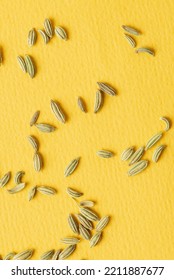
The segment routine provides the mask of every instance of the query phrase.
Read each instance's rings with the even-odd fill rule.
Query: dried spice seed
[[[3,59],[2,50],[0,48],[0,67],[2,65]]]
[[[77,158],[71,161],[67,167],[66,168],[64,172],[64,176],[66,177],[70,175],[74,172],[78,165],[80,160],[80,157]]]
[[[60,122],[65,123],[66,120],[65,115],[62,109],[58,103],[52,100],[51,101],[51,109],[55,116]]]
[[[65,30],[65,29],[60,26],[56,27],[55,28],[55,34],[60,38],[64,40],[67,40],[67,34]]]
[[[139,48],[134,52],[139,53],[140,53],[144,52],[149,54],[153,56],[155,56],[155,54],[154,50],[153,50],[149,48]]]
[[[5,174],[0,180],[0,186],[1,188],[5,186],[5,184],[6,186],[9,181],[11,177],[11,172],[9,172]]]
[[[30,126],[33,126],[37,121],[39,117],[40,113],[39,109],[38,111],[35,112],[32,117],[30,121]]]
[[[78,220],[80,223],[81,224],[86,228],[90,230],[94,229],[93,228],[93,225],[91,221],[90,221],[82,215],[80,214],[76,214],[76,216]]]
[[[107,95],[115,96],[116,94],[116,90],[112,87],[106,83],[98,82],[97,83],[98,85],[100,90],[103,91],[103,92],[109,94]]]
[[[39,187],[37,187],[37,191],[38,191],[43,194],[48,195],[55,195],[57,191],[55,191],[57,190],[51,187],[41,186]]]
[[[83,194],[83,193],[77,191],[71,188],[67,188],[67,193],[71,196],[75,198],[81,197]]]
[[[16,254],[17,253],[11,252],[7,254],[3,259],[4,260],[11,260]]]
[[[86,113],[87,111],[86,110],[86,106],[83,99],[80,97],[78,97],[78,102],[77,100],[78,107],[79,107],[81,111]]]
[[[48,133],[52,132],[56,130],[56,127],[52,126],[52,125],[44,123],[38,123],[40,124],[35,124],[36,127],[42,132]]]
[[[85,239],[88,240],[90,240],[91,236],[91,231],[90,233],[89,229],[87,229],[82,225],[80,223],[79,228],[80,235]]]
[[[160,140],[163,135],[163,134],[164,133],[160,132],[156,134],[149,139],[146,145],[145,150],[145,151],[152,147],[153,146]]]
[[[97,223],[96,228],[97,233],[99,230],[99,232],[103,230],[107,225],[109,223],[110,217],[108,216],[104,216],[106,217],[101,218],[99,222]]]
[[[32,59],[29,55],[25,55],[24,59],[26,64],[28,74],[29,74],[31,78],[34,78],[35,74],[35,67]]]
[[[16,173],[14,181],[16,184],[20,184],[21,182],[22,177],[26,174],[25,173],[24,171],[20,171]]]
[[[37,139],[36,138],[36,137],[30,135],[29,137],[28,135],[28,140],[35,151],[37,152],[39,148],[39,144]]]
[[[104,101],[103,96],[103,95],[101,91],[99,90],[97,90],[95,98],[94,107],[94,113],[97,113],[101,108],[103,104],[103,99]]]
[[[44,41],[45,45],[46,44],[50,41],[50,37],[46,34],[44,30],[38,29],[38,31],[42,37]]]
[[[92,201],[90,201],[86,200],[85,202],[85,200],[80,202],[80,206],[85,207],[93,207],[94,206],[94,202]]]
[[[171,123],[169,119],[165,117],[160,117],[160,120],[164,121],[166,125],[165,131],[168,131],[170,129],[171,125]]]
[[[34,28],[30,30],[28,34],[28,44],[29,46],[33,46],[36,42],[37,36],[35,29]]]
[[[21,56],[17,56],[17,60],[19,64],[20,67],[24,73],[27,73],[27,68],[24,58]]]
[[[73,237],[66,237],[68,238],[64,238],[59,241],[62,243],[63,243],[71,245],[78,244],[80,241],[80,239]]]
[[[44,24],[45,31],[47,35],[51,38],[53,37],[54,33],[54,31],[51,20],[49,19],[45,19]]]
[[[13,260],[27,260],[31,258],[33,254],[34,250],[27,250],[25,251],[24,251],[20,253],[14,255]]]
[[[14,194],[19,192],[25,188],[26,184],[27,183],[21,183],[17,185],[13,188],[11,189],[6,190],[11,194]]]
[[[98,232],[94,234],[90,240],[90,247],[93,247],[97,245],[101,238],[102,234],[101,232]]]
[[[141,172],[145,169],[146,169],[149,163],[149,161],[147,160],[142,160],[134,164],[132,168],[128,171],[128,175],[130,176],[133,176]]]
[[[134,28],[129,26],[123,25],[122,24],[122,28],[127,32],[133,35],[136,35],[137,36],[141,34],[141,32]]]
[[[56,251],[55,252],[53,256],[52,255],[52,260],[58,260],[59,259],[59,255],[61,251],[61,249],[60,249]]]
[[[50,250],[46,252],[41,255],[40,258],[42,260],[51,260],[55,252],[55,250]]]
[[[130,159],[134,152],[134,147],[130,147],[126,149],[126,151],[125,149],[121,155],[121,160],[125,161],[129,159]]]
[[[153,162],[157,162],[159,159],[162,153],[167,146],[165,145],[161,145],[157,147],[154,152],[152,158]]]
[[[91,221],[95,221],[99,220],[99,218],[97,214],[93,211],[91,209],[85,208],[80,207],[79,209],[81,214],[87,219]]]
[[[145,149],[144,147],[140,147],[137,151],[135,151],[131,157],[131,162],[130,160],[129,166],[139,161],[142,157],[144,155]]]
[[[37,188],[37,186],[34,187],[29,190],[28,199],[30,201],[33,199],[36,194]]]
[[[99,151],[97,151],[97,155],[103,158],[110,158],[114,156],[114,155],[111,151],[101,150]]]
[[[76,248],[76,245],[71,245],[67,247],[59,254],[59,260],[62,260],[67,258],[73,253]]]
[[[68,219],[68,223],[71,229],[74,233],[79,234],[78,224],[75,218],[72,214],[69,214]]]
[[[42,168],[43,166],[43,160],[41,154],[38,152],[37,152],[34,154],[33,161],[35,171],[39,172]]]
[[[136,47],[136,41],[133,39],[135,38],[133,38],[129,35],[128,34],[124,34],[125,36],[125,37],[131,46],[134,48]]]

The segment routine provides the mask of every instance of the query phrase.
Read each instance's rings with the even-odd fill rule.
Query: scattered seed
[[[55,116],[60,122],[65,123],[66,119],[65,118],[65,114],[64,114],[62,109],[58,103],[52,100],[51,101],[51,109]]]
[[[26,260],[31,258],[33,254],[34,250],[27,250],[25,251],[24,251],[20,253],[14,255],[13,260]]]
[[[147,150],[153,146],[160,140],[163,135],[163,134],[164,133],[160,132],[156,134],[150,138],[146,145],[145,150]]]
[[[78,107],[79,107],[81,111],[86,113],[86,106],[83,99],[80,97],[78,97],[78,103],[77,101]]]
[[[29,46],[33,46],[36,42],[37,36],[35,29],[34,28],[30,30],[28,34],[28,44]]]
[[[97,113],[101,108],[103,104],[103,95],[101,91],[99,90],[97,90],[95,98],[94,109],[94,113]]]
[[[66,244],[72,245],[76,244],[80,242],[80,239],[73,237],[66,237],[68,238],[64,238],[60,240],[61,243],[65,243]]]
[[[51,38],[52,38],[54,34],[54,30],[52,25],[52,21],[51,23],[50,19],[45,19],[44,24],[45,31],[47,35]]]
[[[90,247],[93,247],[97,245],[101,238],[102,234],[101,232],[98,232],[94,234],[90,240]]]
[[[64,176],[66,177],[70,175],[74,172],[78,165],[80,160],[80,157],[77,158],[71,161],[67,167],[66,168],[64,172]]]
[[[20,171],[16,173],[14,181],[16,184],[20,184],[21,182],[22,176],[26,175],[25,174],[25,172],[24,171]]]
[[[55,27],[55,34],[60,38],[64,40],[67,40],[67,34],[65,30],[64,28],[63,30],[63,28],[59,26],[60,27]]]
[[[131,158],[131,160],[129,164],[129,166],[139,161],[142,157],[144,155],[145,149],[144,147],[140,147],[137,151],[134,152]]]
[[[38,31],[41,35],[43,39],[45,44],[46,44],[50,41],[50,37],[46,34],[44,30],[39,29]]]
[[[38,111],[35,112],[30,121],[30,126],[33,126],[37,121],[39,117],[40,113],[39,109]]]
[[[27,73],[27,68],[24,58],[21,56],[17,56],[17,60],[19,64],[19,65],[23,72]]]
[[[123,153],[121,155],[121,160],[125,161],[129,159],[130,159],[134,152],[134,147],[132,147],[134,146],[130,147],[123,151]]]
[[[104,216],[106,217],[101,218],[99,222],[97,223],[96,227],[96,231],[99,232],[103,230],[107,225],[110,219],[110,217],[108,216]]]
[[[76,220],[75,221],[75,217],[71,214],[69,214],[68,219],[68,223],[71,229],[74,233],[79,234],[78,224]]]
[[[3,259],[4,260],[11,260],[16,254],[17,253],[11,252],[7,254]]]
[[[130,176],[133,176],[141,172],[145,169],[146,169],[149,163],[149,161],[147,160],[142,160],[134,164],[132,168],[128,171],[128,175]]]
[[[43,166],[43,160],[41,154],[39,152],[35,152],[33,159],[33,162],[35,171],[39,172],[42,168]]]
[[[57,190],[51,187],[39,186],[41,187],[37,187],[37,191],[38,191],[43,194],[48,195],[55,195],[57,191],[55,191]]]
[[[92,201],[90,201],[86,200],[85,202],[85,200],[80,202],[80,206],[85,207],[93,207],[94,206],[94,202]]]
[[[98,82],[97,83],[101,91],[104,91],[102,92],[109,94],[107,95],[115,96],[116,94],[116,90],[112,87],[106,83]]]
[[[149,54],[153,56],[155,56],[155,54],[154,50],[147,48],[139,48],[134,52],[139,53],[140,53],[144,52]]]
[[[39,144],[37,139],[36,138],[36,137],[30,135],[29,137],[28,135],[28,140],[35,151],[37,152],[39,148]]]
[[[80,235],[85,239],[88,240],[91,238],[91,231],[90,233],[89,229],[87,229],[82,225],[80,223],[79,228]]]
[[[26,64],[28,74],[29,74],[32,79],[35,75],[35,67],[32,59],[29,55],[25,55],[24,59]]]
[[[164,117],[160,117],[160,120],[164,121],[166,125],[165,131],[168,131],[170,129],[171,125],[170,120],[168,118]]]
[[[167,146],[165,145],[161,145],[159,146],[155,149],[155,150],[153,154],[152,159],[153,162],[157,162],[159,159],[163,151]]]
[[[46,252],[41,255],[40,258],[42,260],[51,260],[55,252],[55,250],[50,250]]]
[[[58,260],[59,259],[59,255],[61,251],[61,249],[60,249],[56,251],[55,252],[53,256],[52,255],[52,260]]]
[[[67,247],[59,254],[59,260],[62,260],[67,258],[73,253],[76,248],[76,245],[71,245]]]
[[[35,124],[36,127],[42,132],[48,133],[52,132],[56,130],[56,127],[52,126],[52,125],[44,123],[38,123],[40,124]]]
[[[83,193],[77,191],[71,188],[67,188],[67,193],[71,196],[75,198],[81,197],[83,194]]]
[[[93,211],[91,209],[80,207],[79,209],[81,214],[87,219],[91,221],[95,221],[99,220],[99,218],[97,214]]]
[[[141,34],[141,32],[136,29],[129,26],[123,25],[122,24],[122,28],[127,32],[133,35],[136,35],[137,36]]]
[[[80,223],[81,224],[86,228],[90,230],[94,229],[93,228],[93,225],[91,221],[90,221],[82,215],[80,214],[76,214],[76,216],[78,220]]]
[[[9,181],[11,177],[11,172],[9,172],[5,174],[0,180],[0,186],[1,188],[5,186],[5,184],[6,186]]]
[[[28,199],[30,201],[33,199],[36,194],[37,188],[37,186],[34,187],[29,190]]]
[[[131,46],[134,48],[136,47],[136,41],[133,39],[135,38],[133,38],[129,35],[128,34],[124,34],[125,36],[125,37]]]
[[[27,183],[21,183],[17,185],[13,188],[11,189],[6,190],[11,194],[14,194],[20,192],[21,190],[25,188],[26,184]]]
[[[96,154],[101,157],[104,158],[110,158],[114,156],[114,155],[111,151],[101,150],[99,152],[98,150]]]

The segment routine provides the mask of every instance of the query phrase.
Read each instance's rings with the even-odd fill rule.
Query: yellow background
[[[90,249],[87,241],[82,241],[70,259],[174,259],[174,187],[173,183],[174,165],[174,135],[173,128],[165,134],[160,143],[168,146],[157,165],[151,162],[146,171],[132,178],[127,177],[128,164],[120,161],[120,155],[123,150],[132,145],[139,147],[145,144],[151,136],[164,128],[164,123],[158,120],[160,116],[168,116],[172,120],[174,116],[174,76],[173,72],[174,50],[174,1],[126,0],[63,0],[12,1],[2,0],[0,11],[0,44],[3,50],[4,62],[0,69],[0,132],[0,176],[11,170],[14,177],[16,171],[23,170],[27,173],[23,179],[27,184],[26,189],[15,195],[8,194],[6,189],[14,186],[13,178],[8,186],[0,190],[0,254],[3,256],[11,251],[19,252],[29,248],[35,248],[33,259],[38,259],[43,252],[52,249],[65,248],[58,240],[72,234],[67,223],[68,213],[75,213],[79,210],[65,191],[68,186],[76,188],[85,193],[84,198],[96,201],[96,211],[102,216],[107,214],[111,216],[111,222],[105,230],[102,241],[94,248]],[[55,37],[45,46],[39,34],[37,44],[29,49],[27,45],[27,35],[31,28],[42,28],[44,18],[51,18],[55,26],[60,25],[67,29],[69,39],[66,43]],[[124,33],[121,24],[133,25],[142,31],[142,35],[136,38],[138,47],[147,46],[154,48],[156,53],[155,57],[144,54],[137,55],[124,38]],[[97,89],[97,81],[108,82],[119,91],[116,97],[105,96],[104,106],[98,114],[93,113],[95,93]],[[44,158],[44,170],[37,174],[33,168],[33,151],[26,138],[30,133],[39,139],[41,152]],[[37,75],[33,80],[21,71],[15,57],[28,53],[33,57],[37,66]],[[29,124],[31,116],[37,110],[42,111],[38,122],[48,122],[58,127],[57,131],[50,134],[41,133],[34,127],[30,128]],[[58,192],[56,196],[50,197],[39,194],[30,202],[28,202],[28,190],[36,184],[55,187]],[[56,120],[50,109],[50,99],[56,99],[61,103],[68,116],[68,120],[65,126]],[[64,178],[64,170],[69,161],[81,155],[81,161],[75,173],[68,178]],[[116,157],[109,159],[102,159],[96,156],[96,151],[103,148],[115,151]],[[77,96],[82,96],[87,104],[88,114],[82,113],[77,106]],[[143,158],[151,160],[153,148]]]

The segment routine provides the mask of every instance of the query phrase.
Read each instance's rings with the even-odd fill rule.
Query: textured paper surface
[[[104,233],[102,242],[91,250],[87,241],[82,241],[70,259],[174,259],[174,194],[173,185],[174,163],[174,135],[173,128],[165,134],[160,143],[168,146],[157,165],[151,162],[147,170],[134,178],[127,178],[128,165],[120,161],[120,154],[126,148],[132,145],[139,147],[145,144],[151,136],[164,128],[164,123],[158,120],[163,114],[174,120],[174,96],[173,59],[174,1],[132,1],[98,0],[36,1],[5,1],[1,3],[0,16],[0,44],[3,48],[4,62],[0,69],[1,99],[0,106],[1,118],[0,127],[1,133],[0,176],[11,170],[14,177],[16,171],[22,170],[26,172],[24,179],[27,183],[27,188],[17,195],[9,195],[5,188],[0,190],[0,254],[4,255],[11,251],[19,252],[29,248],[35,248],[35,260],[46,250],[64,248],[59,242],[60,238],[72,235],[67,223],[67,214],[78,212],[77,207],[65,192],[67,187],[73,187],[85,193],[84,198],[96,201],[96,211],[102,216],[107,214],[111,216],[111,221]],[[45,46],[39,34],[37,44],[30,49],[27,45],[27,33],[32,28],[42,28],[45,17],[51,18],[55,24],[67,29],[69,40],[64,42],[55,37]],[[123,24],[129,24],[141,30],[143,34],[136,39],[138,47],[148,46],[154,48],[156,52],[155,58],[145,54],[137,55],[124,38],[124,31],[119,27]],[[93,113],[94,99],[97,88],[96,81],[107,81],[119,91],[116,97],[105,96],[103,109],[97,114]],[[26,139],[29,134],[37,136],[40,143],[40,151],[44,158],[44,170],[37,174],[33,168],[33,151]],[[33,80],[22,72],[17,65],[16,56],[27,54],[32,55],[37,65],[37,75]],[[39,122],[47,122],[59,127],[55,133],[43,134],[34,127],[30,128],[29,123],[31,116],[37,110],[41,111]],[[54,187],[59,191],[55,197],[37,195],[33,201],[28,202],[28,190],[33,186],[42,184]],[[56,120],[50,110],[50,99],[58,99],[68,116],[68,122],[64,125]],[[81,155],[81,161],[77,171],[70,177],[64,178],[64,169],[71,160]],[[96,151],[103,148],[113,150],[117,155],[110,159],[102,159],[96,156]],[[88,113],[84,114],[77,107],[77,96],[82,96],[87,104]],[[151,160],[153,148],[143,158]],[[13,178],[7,188],[14,187]]]

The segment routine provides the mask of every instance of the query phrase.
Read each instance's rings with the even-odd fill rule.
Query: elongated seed
[[[51,101],[51,109],[55,116],[60,122],[65,123],[66,120],[65,115],[62,109],[58,103],[52,100]]]
[[[149,54],[153,56],[155,56],[155,54],[154,50],[153,50],[149,48],[139,48],[135,50],[136,53],[140,53],[144,52]]]
[[[82,225],[80,223],[79,228],[80,235],[85,239],[88,240],[91,238],[91,231],[90,233],[89,229],[87,229]]]
[[[62,260],[67,258],[73,253],[76,248],[76,245],[70,245],[64,249],[59,255],[59,260]]]
[[[31,78],[34,78],[35,74],[35,68],[34,63],[32,59],[29,55],[25,55],[24,59],[26,64],[28,74],[29,74]]]
[[[125,36],[125,37],[131,46],[134,48],[136,47],[136,41],[133,39],[135,38],[133,38],[129,35],[128,34],[124,34]]]
[[[42,37],[44,41],[45,45],[46,44],[50,41],[50,37],[46,34],[44,30],[38,29],[38,31]]]
[[[101,232],[98,232],[94,234],[90,240],[90,247],[93,247],[97,245],[101,238],[102,234]]]
[[[163,134],[164,133],[160,132],[156,134],[149,139],[146,145],[145,150],[147,150],[153,146],[160,140],[163,135]]]
[[[33,126],[37,121],[39,117],[40,113],[40,112],[38,109],[33,115],[30,121],[30,126]]]
[[[79,234],[78,224],[75,218],[72,214],[69,214],[68,219],[68,223],[71,229],[74,233]]]
[[[145,169],[146,169],[149,163],[149,161],[147,160],[142,160],[134,164],[132,168],[128,171],[128,175],[130,176],[133,176],[141,172]]]
[[[14,255],[13,260],[26,260],[31,258],[33,254],[34,250],[27,250],[25,251],[24,251],[20,253]]]
[[[43,159],[40,153],[39,152],[35,152],[33,159],[33,162],[35,171],[39,172],[42,168],[43,166]]]
[[[137,36],[141,34],[140,31],[139,31],[136,29],[132,27],[124,25],[122,25],[122,28],[127,32],[133,35],[136,35]]]
[[[26,184],[27,183],[21,183],[17,185],[13,188],[11,189],[6,190],[11,194],[14,194],[20,192],[21,190],[25,188]]]
[[[47,251],[40,256],[40,259],[43,260],[51,260],[55,252],[55,250],[51,250]]]
[[[87,111],[86,110],[86,106],[83,99],[80,97],[78,97],[78,102],[77,100],[78,107],[79,107],[81,111],[86,113]]]
[[[30,136],[32,135],[28,136],[28,140],[31,145],[36,152],[37,152],[39,148],[39,144],[38,141],[35,136]]]
[[[44,123],[38,123],[40,124],[35,124],[36,127],[42,132],[48,133],[52,132],[56,130],[56,127],[52,126],[52,125]]]
[[[80,241],[80,239],[73,237],[66,237],[68,238],[64,238],[59,241],[62,243],[63,243],[71,245],[78,244]]]
[[[0,50],[0,65],[1,67],[3,60],[3,56],[1,48]]]
[[[91,221],[95,221],[99,220],[99,216],[92,210],[87,208],[80,207],[79,209],[81,214],[87,219]]]
[[[76,198],[79,197],[80,197],[84,194],[73,189],[68,187],[67,189],[67,193],[71,196]]]
[[[96,113],[100,110],[103,105],[103,99],[104,101],[103,94],[100,90],[97,90],[95,98],[94,107],[94,113]]]
[[[104,216],[106,217],[101,218],[99,222],[97,223],[96,228],[97,233],[98,231],[102,231],[107,225],[109,223],[110,217],[108,216]]]
[[[98,150],[96,154],[100,157],[105,158],[110,158],[114,156],[114,155],[111,151],[101,150],[99,152]]]
[[[78,220],[80,223],[81,224],[86,228],[90,230],[94,229],[93,228],[93,225],[91,221],[90,221],[82,215],[80,214],[76,214],[76,216]]]
[[[103,92],[109,94],[107,95],[115,96],[116,94],[116,90],[112,87],[106,83],[98,82],[97,83],[98,85],[100,90],[103,91]]]
[[[166,126],[165,131],[168,131],[170,129],[171,125],[171,123],[169,119],[165,117],[160,117],[160,120],[164,121]]]
[[[145,149],[144,147],[140,147],[137,151],[135,151],[131,157],[131,159],[129,165],[129,166],[139,161],[142,157],[144,155]]]
[[[28,196],[28,200],[31,201],[34,197],[36,195],[37,187],[38,186],[35,186],[29,190]]]
[[[20,67],[24,73],[27,73],[27,68],[24,58],[21,56],[17,56],[17,60],[19,64]]]
[[[94,202],[93,201],[85,200],[80,202],[80,206],[85,207],[93,207],[94,206]]]
[[[0,180],[0,187],[4,187],[6,184],[7,186],[7,184],[9,181],[11,177],[11,172],[9,172],[5,174]]]
[[[26,174],[25,173],[24,171],[18,171],[15,176],[14,181],[16,184],[20,184],[21,182],[22,177]]]
[[[159,159],[162,153],[167,146],[165,145],[161,145],[159,146],[155,149],[155,150],[153,154],[152,159],[153,162],[157,162]]]
[[[75,159],[70,162],[66,168],[64,172],[64,176],[66,177],[70,175],[74,172],[78,165],[80,160],[80,157],[79,157]]]
[[[11,260],[16,254],[17,253],[11,252],[7,254],[3,259],[4,260]]]
[[[44,24],[45,31],[47,35],[51,38],[53,37],[54,31],[51,20],[49,19],[45,19]]]
[[[57,249],[52,257],[52,260],[58,260],[59,259],[59,255],[61,251],[61,249],[58,250]]]
[[[33,28],[29,31],[28,36],[28,44],[29,46],[33,46],[36,42],[37,36],[36,32],[34,28]]]
[[[37,191],[38,191],[43,194],[48,195],[55,195],[57,191],[55,191],[57,190],[51,187],[41,186],[39,187],[37,187]]]
[[[121,155],[121,160],[125,161],[129,159],[130,159],[134,152],[134,147],[132,147],[134,146],[130,147],[123,151]]]
[[[60,26],[56,27],[55,28],[55,33],[60,39],[67,40],[68,36],[67,38],[67,34],[65,30],[65,29]]]

